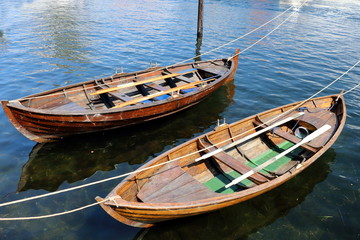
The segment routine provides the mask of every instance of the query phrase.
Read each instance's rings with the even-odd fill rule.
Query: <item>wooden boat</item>
[[[238,57],[239,49],[235,55],[227,59],[220,59],[181,64],[163,68],[151,68],[146,70],[124,74],[116,74],[110,77],[88,81],[58,88],[11,101],[2,101],[3,109],[13,125],[25,136],[32,140],[39,142],[45,142],[57,140],[72,135],[107,130],[140,123],[169,115],[190,107],[198,103],[208,96],[226,82],[233,79],[238,65]]]
[[[225,124],[218,126],[215,130],[191,140],[158,156],[130,175],[111,191],[106,198],[96,198],[105,211],[116,219],[126,224],[137,227],[149,227],[158,222],[201,214],[239,203],[264,193],[286,182],[307,168],[326,151],[336,140],[344,127],[346,116],[346,108],[342,94],[316,98],[279,107],[247,118],[231,124]]]
[[[134,240],[155,239],[194,239],[194,236],[202,236],[198,239],[247,239],[249,235],[261,229],[270,225],[290,211],[304,202],[314,190],[315,186],[325,180],[331,171],[330,169],[336,154],[333,149],[329,149],[323,156],[304,172],[297,176],[295,181],[290,181],[278,188],[274,189],[266,194],[261,195],[247,202],[207,214],[204,214],[200,217],[192,219],[184,218],[177,221],[167,221],[160,224],[153,228],[143,228],[134,238]]]

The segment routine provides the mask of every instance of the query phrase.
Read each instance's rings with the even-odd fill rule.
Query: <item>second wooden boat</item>
[[[30,139],[39,142],[45,142],[57,140],[72,135],[107,130],[140,123],[169,115],[190,107],[198,103],[208,96],[226,82],[233,79],[238,65],[238,59],[239,49],[235,55],[227,59],[217,59],[176,65],[164,68],[152,68],[142,71],[124,74],[116,74],[106,78],[93,80],[62,87],[10,101],[2,101],[3,108],[7,116],[18,131]]]
[[[306,169],[327,150],[331,147],[340,134],[344,126],[346,117],[346,107],[343,98],[341,94],[316,98],[283,106],[252,116],[229,125],[225,124],[219,126],[213,131],[191,140],[155,158],[130,175],[111,191],[105,199],[97,198],[104,210],[114,218],[126,224],[137,227],[149,227],[158,222],[200,214],[212,211],[242,202],[264,193],[286,182]]]

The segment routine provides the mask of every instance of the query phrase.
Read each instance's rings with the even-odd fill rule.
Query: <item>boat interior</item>
[[[121,196],[124,200],[137,202],[156,203],[166,202],[171,203],[193,201],[214,197],[218,197],[224,194],[230,194],[255,187],[268,182],[284,174],[294,171],[318,151],[330,139],[338,124],[338,118],[335,113],[323,108],[314,108],[310,110],[304,110],[305,114],[298,118],[232,147],[226,149],[227,145],[242,138],[242,132],[247,131],[251,134],[265,126],[269,116],[257,116],[250,120],[233,125],[222,124],[216,130],[205,135],[170,153],[157,161],[154,165],[176,159],[181,159],[147,171],[142,172],[127,182],[128,186],[118,190],[117,194]],[[309,142],[295,149],[286,155],[235,185],[228,187],[224,187],[235,179],[290,148],[324,124],[330,124],[333,130],[329,131]],[[217,152],[210,157],[203,160],[197,161],[202,155],[216,151],[219,147],[224,149]]]
[[[229,71],[228,63],[223,60],[208,62],[197,64],[195,63],[176,68],[168,68],[156,70],[155,68],[133,74],[116,74],[110,77],[98,79],[81,84],[75,84],[56,91],[48,92],[44,95],[40,94],[31,98],[20,100],[21,104],[27,107],[50,110],[76,112],[80,111],[103,110],[110,109],[116,106],[132,106],[136,105],[142,108],[142,104],[162,101],[191,93],[212,82],[221,77]]]

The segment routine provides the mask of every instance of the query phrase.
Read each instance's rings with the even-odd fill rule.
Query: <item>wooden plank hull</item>
[[[212,60],[179,65],[164,70],[163,68],[153,69],[132,73],[113,76],[105,79],[90,81],[52,90],[11,101],[2,101],[3,109],[14,126],[25,136],[32,140],[39,142],[45,142],[57,140],[71,135],[102,131],[137,124],[170,115],[190,107],[200,102],[216,90],[226,82],[233,79],[238,65],[238,55],[229,62],[225,59]],[[192,75],[189,79],[182,76],[175,78],[168,78],[177,81],[177,88],[182,89],[181,80],[190,80],[182,86],[192,85],[192,81],[209,77],[208,82],[194,85],[195,91],[183,93],[179,91],[172,95],[168,94],[164,100],[140,102],[125,107],[113,108],[119,104],[124,104],[129,98],[133,101],[149,94],[160,94],[163,91],[155,90],[154,84],[140,84],[136,83],[143,81],[139,76],[144,76],[143,79],[151,79],[164,74],[165,70],[175,72],[184,71],[195,67],[198,73]],[[104,94],[106,96],[90,96],[102,86],[112,87],[134,82],[135,87],[118,91],[116,96],[115,91]],[[163,88],[167,86],[170,92],[171,87],[158,80],[156,86]],[[139,85],[146,86],[145,92],[140,92]],[[88,109],[93,105],[93,109]]]
[[[312,99],[302,103],[300,102],[283,106],[252,116],[229,125],[225,124],[218,127],[213,131],[191,140],[155,158],[143,166],[135,173],[125,179],[108,194],[106,201],[101,203],[102,208],[113,217],[123,223],[137,227],[149,227],[159,222],[206,213],[242,202],[264,193],[286,182],[300,173],[308,167],[326,151],[336,140],[344,127],[346,116],[346,109],[343,97],[340,94]],[[224,148],[229,144],[251,134],[256,134],[255,126],[261,121],[265,122],[291,110],[287,115],[304,111],[304,115],[284,124],[278,127],[294,135],[296,130],[292,132],[291,129],[302,127],[312,132],[326,124],[332,126],[330,130],[293,152],[285,159],[279,159],[279,166],[270,166],[258,172],[269,180],[260,183],[247,180],[232,191],[221,191],[217,189],[210,188],[207,184],[225,173],[229,175],[238,169],[233,169],[216,157],[210,157],[200,161],[194,161],[204,154],[199,146],[199,141],[207,141],[217,147],[224,147],[223,152],[233,158],[252,167],[265,156],[271,155],[273,150],[280,151],[285,145],[294,143],[275,133],[266,132],[228,149]],[[98,197],[97,201],[105,201]]]

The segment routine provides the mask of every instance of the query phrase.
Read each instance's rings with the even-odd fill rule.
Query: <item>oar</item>
[[[90,93],[90,95],[96,95],[105,93],[117,90],[124,88],[131,87],[143,84],[160,80],[178,76],[183,75],[197,71],[197,69],[192,69],[188,71],[179,72],[161,76],[153,78],[151,78],[135,82],[132,82],[119,85],[118,86],[100,90]]]
[[[273,163],[282,157],[289,153],[303,144],[308,142],[314,139],[330,129],[332,127],[329,125],[325,125],[320,128],[300,141],[300,142],[288,149],[276,156],[256,167],[250,171],[235,179],[230,183],[225,186],[225,188],[228,188],[240,182],[269,165]]]
[[[123,107],[143,101],[160,96],[174,92],[175,92],[192,87],[193,87],[198,84],[205,83],[209,81],[215,80],[217,78],[210,78],[212,79],[203,80],[203,81],[201,80],[190,83],[177,87],[169,89],[170,90],[163,91],[153,94],[146,96],[133,99],[134,100],[127,101],[121,104],[117,105],[111,108],[118,108]]]
[[[195,162],[205,159],[206,159],[220,152],[239,144],[248,140],[263,133],[272,129],[276,127],[292,120],[299,117],[305,113],[303,112],[299,112],[289,117],[275,123],[274,124],[263,129],[247,136],[231,143],[222,147],[221,147],[216,150],[210,152],[196,159],[195,158]]]

